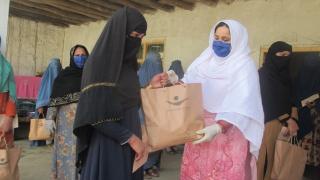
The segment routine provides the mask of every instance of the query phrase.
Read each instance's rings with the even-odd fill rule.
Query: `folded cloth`
[[[38,95],[38,93],[40,86],[41,82],[41,78],[40,77],[28,76],[15,76],[16,88],[17,92],[17,98],[24,99],[36,99]]]

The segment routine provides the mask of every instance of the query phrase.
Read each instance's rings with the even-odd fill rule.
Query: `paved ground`
[[[50,172],[51,154],[52,148],[51,146],[37,147],[30,147],[28,141],[16,141],[16,145],[17,144],[24,149],[19,163],[20,173],[21,180],[50,180]],[[163,153],[161,164],[161,173],[159,178],[152,178],[155,180],[178,180],[179,172],[179,167],[181,159],[181,154],[174,155],[165,153]]]

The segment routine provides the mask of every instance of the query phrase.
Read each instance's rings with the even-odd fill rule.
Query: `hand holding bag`
[[[19,176],[18,163],[20,158],[21,152],[21,148],[16,147],[10,148],[9,148],[3,135],[0,138],[0,142],[4,142],[5,146],[5,149],[0,149],[0,180],[19,180]]]
[[[204,127],[201,84],[196,83],[192,84],[186,84],[156,89],[141,89],[143,109],[145,117],[145,124],[148,137],[148,142],[152,152],[168,147],[196,140],[200,137],[195,133]]]
[[[281,134],[280,134],[276,143],[275,151],[274,162],[271,174],[271,179],[282,180],[302,180],[305,167],[305,166],[307,159],[307,151],[306,151],[301,147],[300,147],[296,136],[290,137],[289,138],[281,137]]]
[[[53,123],[51,122],[50,122],[45,119],[32,119],[31,118],[30,123],[29,140],[48,140],[52,139],[53,133],[53,131],[48,128],[48,125]]]

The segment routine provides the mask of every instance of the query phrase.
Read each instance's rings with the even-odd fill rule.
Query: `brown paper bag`
[[[30,123],[29,140],[45,140],[52,139],[52,135],[49,130],[45,128],[45,125],[46,119],[32,119],[31,118]]]
[[[203,128],[204,126],[202,102],[202,95],[201,84],[184,84],[174,86],[156,89],[145,89],[141,90],[143,109],[145,117],[145,122],[148,138],[148,142],[152,151],[156,151],[168,147],[184,143],[198,139],[200,137],[195,132]]]
[[[19,179],[19,175],[18,164],[20,158],[21,152],[21,148],[17,147],[8,147],[4,138],[5,137],[0,137],[0,142],[4,141],[5,145],[5,149],[0,149],[0,180],[17,180]]]
[[[275,152],[274,162],[271,174],[271,179],[280,180],[302,180],[305,167],[305,166],[307,159],[307,151],[306,151],[301,147],[298,144],[296,137],[291,137],[289,140],[282,137],[283,138],[279,137],[276,143]]]

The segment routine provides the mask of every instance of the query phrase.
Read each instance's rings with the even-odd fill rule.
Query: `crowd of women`
[[[286,136],[296,136],[313,150],[309,154],[308,165],[319,166],[320,118],[320,106],[319,99],[304,106],[300,105],[302,100],[320,92],[320,60],[311,58],[305,61],[296,77],[290,77],[290,65],[292,54],[292,45],[279,41],[272,44],[267,53],[262,66],[258,71],[250,55],[247,30],[240,22],[233,20],[221,20],[212,27],[208,40],[208,46],[192,63],[184,74],[180,60],[173,61],[170,69],[175,71],[182,83],[202,83],[205,128],[197,131],[201,138],[185,144],[180,175],[181,180],[195,180],[226,179],[231,180],[270,179],[274,158],[276,141],[279,134]],[[108,21],[91,53],[82,45],[75,45],[70,51],[70,65],[62,70],[59,59],[52,59],[43,77],[37,104],[39,115],[44,114],[47,120],[53,120],[55,124],[54,146],[52,164],[52,179],[115,180],[135,180],[157,176],[160,166],[161,151],[151,153],[145,166],[132,173],[133,162],[142,158],[143,154],[147,150],[146,143],[141,137],[141,127],[144,123],[143,109],[141,109],[140,88],[160,88],[167,85],[168,76],[163,70],[160,54],[156,52],[149,52],[143,64],[139,67],[136,56],[141,45],[141,41],[147,31],[147,22],[140,12],[132,8],[125,7],[116,11]],[[8,124],[15,114],[15,94],[12,69],[1,54],[0,69],[0,84],[1,92],[0,97],[1,113],[6,117],[1,120],[1,131],[7,135],[12,134]],[[287,119],[280,118],[283,114],[288,114]]]

